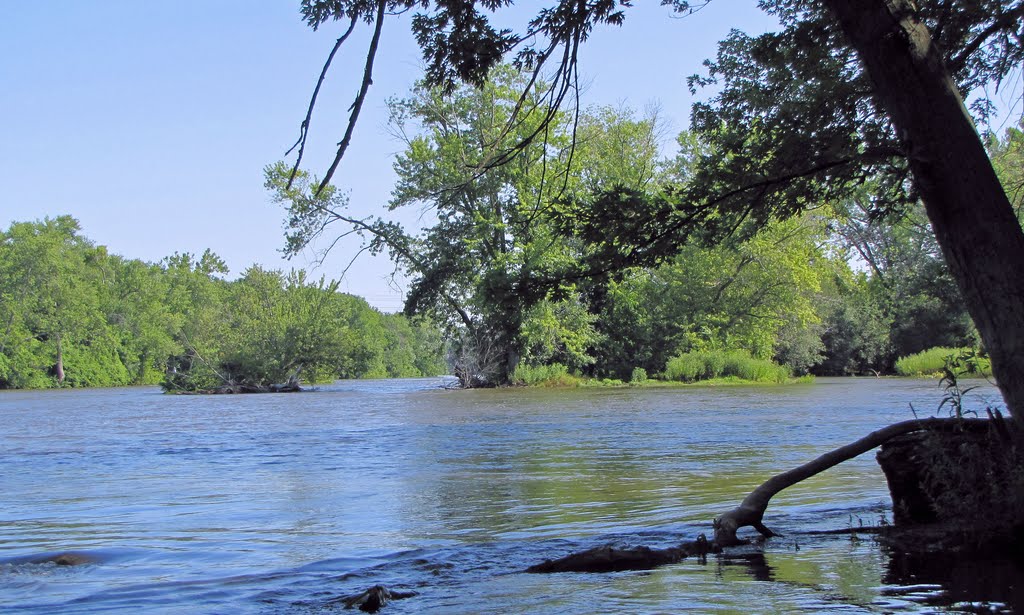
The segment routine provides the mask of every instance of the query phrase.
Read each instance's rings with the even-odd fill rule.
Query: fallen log
[[[751,526],[767,539],[778,535],[763,524],[763,518],[771,498],[781,491],[845,461],[858,456],[898,436],[924,430],[962,429],[965,424],[992,424],[988,419],[949,419],[929,418],[904,421],[879,429],[856,441],[828,452],[809,462],[768,479],[745,497],[739,506],[719,516],[713,521],[714,539],[709,542],[702,534],[698,540],[667,549],[653,549],[646,547],[620,548],[604,546],[573,554],[530,567],[525,572],[543,573],[554,572],[603,572],[645,569],[678,562],[691,555],[718,552],[723,548],[748,543],[736,536],[737,529]]]
[[[669,564],[677,563],[692,555],[705,555],[715,549],[702,533],[695,541],[687,542],[675,547],[664,549],[655,549],[643,546],[631,548],[618,548],[608,545],[576,553],[554,560],[549,560],[525,569],[529,573],[575,572],[613,572],[631,570],[646,570]]]
[[[929,418],[908,420],[879,429],[856,441],[828,452],[807,463],[772,477],[754,490],[736,508],[721,515],[714,520],[714,542],[721,547],[742,544],[735,534],[739,528],[750,526],[766,537],[772,537],[777,535],[762,523],[763,516],[772,497],[783,490],[843,462],[858,456],[899,435],[921,430],[937,428],[950,424],[948,419]],[[962,421],[984,421],[984,419],[958,419]]]

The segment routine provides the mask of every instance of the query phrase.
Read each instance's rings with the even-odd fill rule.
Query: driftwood
[[[763,524],[762,520],[771,498],[784,489],[809,478],[842,462],[860,455],[898,436],[923,430],[960,428],[965,424],[990,424],[986,419],[946,419],[930,418],[905,421],[882,428],[854,442],[830,451],[805,464],[772,477],[756,488],[734,509],[721,515],[714,520],[714,540],[709,542],[702,534],[698,540],[667,549],[655,549],[640,547],[620,549],[610,546],[601,547],[580,552],[530,567],[527,572],[543,573],[554,572],[602,572],[645,569],[678,562],[690,555],[703,555],[709,552],[719,552],[722,548],[747,543],[736,536],[737,529],[750,526],[766,538],[778,535]]]
[[[899,435],[921,430],[939,428],[951,424],[949,419],[928,418],[919,420],[915,419],[893,424],[873,432],[854,442],[828,452],[805,464],[772,477],[749,494],[738,507],[717,517],[714,522],[714,542],[721,547],[742,544],[735,534],[739,528],[751,526],[767,538],[777,535],[762,524],[762,520],[770,499],[780,491],[845,461],[860,455]],[[970,419],[974,421],[983,419]]]
[[[702,533],[695,541],[687,542],[675,547],[664,549],[654,549],[647,547],[623,548],[604,546],[580,552],[554,560],[549,560],[525,569],[529,573],[576,572],[612,572],[630,570],[646,570],[665,565],[677,563],[690,556],[704,556],[708,553],[718,551]]]

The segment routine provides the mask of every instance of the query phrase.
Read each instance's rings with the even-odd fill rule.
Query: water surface
[[[167,396],[152,388],[0,393],[0,611],[31,612],[303,613],[342,610],[337,599],[379,583],[419,595],[389,605],[385,613],[826,612],[858,613],[1013,610],[1021,571],[1001,561],[983,570],[957,562],[913,561],[888,553],[870,540],[806,535],[807,530],[872,525],[890,514],[886,485],[870,453],[783,492],[772,501],[765,522],[786,536],[740,552],[641,573],[530,575],[519,572],[533,563],[605,543],[668,546],[709,531],[710,518],[731,508],[762,480],[889,423],[934,412],[942,393],[933,381],[822,378],[812,385],[716,388],[450,391],[437,379],[341,382],[308,393],[256,396]],[[986,384],[972,394],[975,406],[1000,402],[996,391]],[[90,563],[61,567],[45,559],[69,551]]]

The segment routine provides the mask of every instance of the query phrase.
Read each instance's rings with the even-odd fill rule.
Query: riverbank
[[[512,387],[561,388],[666,388],[733,387],[773,386],[782,386],[798,384],[814,384],[816,377],[809,375],[790,378],[782,382],[772,380],[764,381],[752,380],[731,376],[688,382],[673,381],[654,379],[628,382],[616,379],[599,379],[568,375],[564,375],[529,383],[517,383]]]

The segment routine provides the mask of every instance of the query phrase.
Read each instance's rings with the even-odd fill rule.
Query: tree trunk
[[[56,356],[55,373],[58,383],[62,384],[65,378],[65,374],[63,362],[63,352],[61,334],[56,334]]]
[[[887,112],[904,145],[915,182],[948,265],[960,289],[992,361],[993,372],[1008,409],[1018,426],[1024,425],[1024,333],[1024,233],[1001,186],[962,99],[926,27],[916,19],[911,0],[823,0],[860,56],[874,85],[876,99]]]

